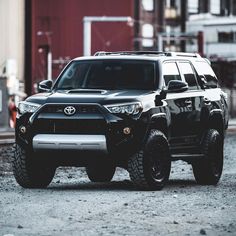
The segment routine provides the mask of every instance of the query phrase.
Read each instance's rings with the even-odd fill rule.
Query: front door
[[[170,109],[171,115],[171,136],[170,143],[173,149],[179,149],[175,151],[181,152],[181,149],[190,148],[196,145],[199,141],[199,135],[201,131],[200,127],[200,120],[203,95],[202,91],[198,85],[196,75],[190,62],[186,61],[168,61],[163,64],[163,74],[165,82],[167,87],[170,80],[181,80],[187,82],[189,87],[187,91],[183,92],[169,93],[168,92],[166,100]]]

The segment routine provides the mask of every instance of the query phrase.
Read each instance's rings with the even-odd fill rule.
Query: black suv
[[[78,166],[85,167],[90,181],[111,181],[117,166],[127,169],[131,179],[138,188],[157,190],[162,188],[168,180],[171,167],[171,161],[178,160],[183,160],[192,165],[195,178],[198,184],[216,185],[222,175],[224,134],[228,124],[228,110],[226,100],[226,95],[219,87],[217,79],[208,60],[201,57],[197,54],[182,53],[144,52],[98,52],[94,56],[77,58],[71,61],[61,73],[55,83],[49,80],[44,81],[39,84],[40,93],[29,97],[24,101],[19,103],[16,130],[16,142],[13,169],[16,180],[20,185],[27,188],[44,187],[49,185],[58,166]]]

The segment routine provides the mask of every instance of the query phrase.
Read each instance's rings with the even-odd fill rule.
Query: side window
[[[168,83],[172,80],[181,80],[181,77],[179,71],[175,62],[167,62],[163,64],[163,75],[165,82],[166,86],[168,86]]]
[[[205,78],[207,83],[205,84],[206,88],[217,88],[218,86],[218,81],[214,72],[211,67],[208,63],[203,61],[199,61],[194,63],[194,66],[196,70],[199,75],[204,75]]]
[[[198,88],[198,84],[196,79],[196,75],[190,63],[188,62],[179,62],[178,65],[180,69],[180,70],[184,77],[186,82],[188,83],[189,89],[190,90],[197,90]]]

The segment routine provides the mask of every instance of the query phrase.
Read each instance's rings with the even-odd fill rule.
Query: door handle
[[[190,100],[185,100],[185,102],[184,102],[187,106],[191,106],[192,105],[192,101]]]

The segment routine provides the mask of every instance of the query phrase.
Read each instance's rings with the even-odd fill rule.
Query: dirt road
[[[46,190],[34,190],[24,189],[16,184],[11,172],[5,172],[0,168],[0,236],[6,235],[10,236],[27,235],[140,235],[215,235],[236,235],[236,133],[228,133],[225,144],[225,163],[223,176],[218,186],[196,186],[190,166],[182,162],[173,163],[169,184],[161,191],[153,192],[134,190],[126,171],[118,169],[112,183],[90,183],[83,170],[75,168],[71,169],[59,169],[51,185]],[[0,165],[5,165],[9,168],[8,164],[2,158]]]

